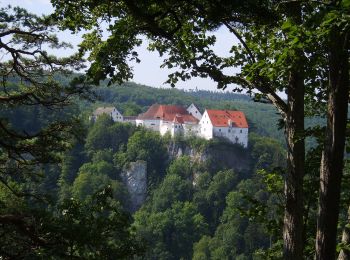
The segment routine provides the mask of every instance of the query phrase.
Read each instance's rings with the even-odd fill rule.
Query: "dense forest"
[[[322,1],[245,1],[197,0],[135,1],[51,0],[53,14],[35,15],[20,7],[0,7],[0,158],[0,259],[288,259],[346,260],[350,258],[349,166],[348,162],[350,67],[350,2],[346,0]],[[199,108],[242,110],[248,119],[249,137],[247,149],[219,137],[209,140],[191,136],[178,135],[172,138],[130,123],[117,123],[105,114],[92,121],[88,118],[97,107],[114,106],[125,115],[139,115],[154,103],[187,106],[194,102]],[[172,88],[153,88],[132,83],[133,69],[131,64],[140,62],[139,49],[144,42],[148,50],[157,52],[162,60],[161,68],[170,69],[166,83]],[[194,77],[211,78],[217,85],[218,91],[195,90],[189,85],[187,91],[175,89],[179,80],[185,81]],[[63,30],[82,35],[75,54],[65,51],[73,46],[58,36]],[[227,54],[218,51],[217,33],[224,29],[233,40]]]

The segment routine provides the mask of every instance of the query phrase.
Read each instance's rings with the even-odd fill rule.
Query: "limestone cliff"
[[[137,161],[135,162],[131,162],[128,167],[124,170],[122,174],[122,178],[123,182],[126,186],[130,196],[130,208],[129,206],[130,211],[134,212],[141,207],[144,202],[146,198],[147,192],[147,163],[144,161]]]
[[[251,160],[249,151],[240,146],[227,143],[223,142],[211,143],[203,147],[199,148],[192,147],[188,145],[174,142],[170,142],[168,146],[168,151],[170,159],[172,160],[185,155],[191,157],[195,161],[200,162],[209,163],[213,171],[221,169],[233,169],[239,172],[245,172],[250,171],[251,164],[250,163]]]

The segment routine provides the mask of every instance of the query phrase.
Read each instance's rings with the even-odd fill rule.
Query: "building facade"
[[[180,134],[183,135],[188,135],[192,133],[192,132],[196,134],[198,132],[198,124],[199,120],[188,112],[186,109],[180,106],[168,105],[164,105],[154,104],[144,113],[139,115],[136,120],[136,126],[143,126],[148,129],[160,132],[161,135],[166,135],[164,134],[169,133],[173,136]]]
[[[202,116],[202,115],[199,110],[197,106],[196,105],[192,103],[187,109],[188,113],[193,116],[199,120],[201,120]]]
[[[123,122],[124,120],[123,115],[114,107],[99,107],[93,112],[92,116],[89,117],[90,121],[96,121],[98,117],[102,115],[103,114],[105,114],[111,117],[111,119],[115,122]]]
[[[219,137],[227,139],[232,143],[236,143],[240,144],[246,148],[248,145],[248,124],[245,116],[243,112],[239,111],[225,110],[206,110],[203,114],[202,118],[199,123],[200,129],[200,136],[208,140],[214,137]]]

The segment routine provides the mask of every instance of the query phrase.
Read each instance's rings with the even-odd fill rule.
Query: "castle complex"
[[[190,135],[202,137],[208,140],[214,137],[219,137],[227,139],[232,143],[238,143],[246,148],[248,144],[248,124],[244,113],[240,111],[222,110],[212,110],[206,109],[202,115],[198,108],[192,103],[187,109],[181,106],[169,105],[165,105],[153,104],[146,112],[141,114],[136,117],[125,117],[114,107],[97,108],[89,119],[96,120],[99,115],[104,114],[110,115],[114,122],[130,122],[135,124],[160,133],[162,135],[169,133],[173,136],[178,135],[190,136]]]

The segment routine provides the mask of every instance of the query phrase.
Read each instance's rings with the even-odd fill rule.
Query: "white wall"
[[[162,136],[166,134],[168,132],[170,133],[171,132],[172,122],[166,121],[161,120],[160,123],[160,135],[162,135]]]
[[[121,122],[125,121],[123,120],[123,116],[115,107],[112,112],[111,111],[110,115],[112,118],[114,122]]]
[[[195,104],[191,104],[187,109],[188,112],[193,116],[199,120],[201,120],[202,116],[200,112],[196,107],[196,106],[193,105]]]
[[[226,127],[215,127],[214,126],[213,131],[214,136],[220,137],[224,137],[230,140],[231,143],[238,143],[245,147],[246,148],[248,144],[248,128],[244,128]]]
[[[136,119],[136,125],[139,126],[143,126],[148,129],[155,131],[158,131],[159,133],[160,127],[160,120],[144,120]]]
[[[200,131],[200,136],[208,140],[213,138],[213,126],[208,115],[207,111],[205,111],[199,123]]]
[[[178,123],[174,123],[174,121],[171,126],[171,130],[170,132],[172,137],[174,137],[176,135],[180,135],[184,133],[184,130],[182,125]]]
[[[145,120],[136,119],[135,122],[136,122],[136,126],[143,126],[143,121]]]

